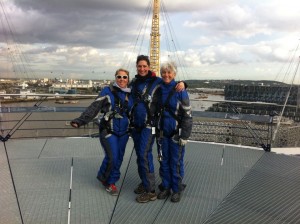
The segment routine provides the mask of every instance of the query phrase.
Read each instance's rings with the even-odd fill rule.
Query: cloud
[[[105,1],[93,0],[5,0],[0,16],[5,19],[3,24],[8,21],[4,29],[0,29],[0,40],[6,40],[5,44],[0,42],[0,52],[8,47],[12,51],[19,49],[28,56],[32,68],[44,74],[50,71],[57,74],[69,74],[74,76],[91,77],[96,74],[104,75],[114,71],[117,67],[127,65],[130,59],[133,65],[131,72],[135,72],[134,66],[134,58],[137,53],[148,54],[150,31],[138,30],[139,26],[144,22],[147,4],[151,1],[144,1],[130,0],[126,1],[116,0]],[[161,50],[162,60],[168,60],[173,52],[179,56],[190,71],[190,76],[197,76],[204,71],[212,77],[222,76],[228,77],[231,69],[233,73],[240,71],[253,77],[251,71],[260,75],[265,71],[270,71],[269,66],[276,67],[274,63],[286,63],[296,45],[299,38],[299,5],[298,1],[287,0],[283,2],[279,0],[252,1],[232,0],[214,0],[210,1],[188,0],[165,0],[163,9],[167,9],[167,15],[175,31],[169,40],[176,44],[176,49],[167,49],[164,45],[165,40],[161,40]],[[144,42],[144,46],[138,46],[137,37]],[[166,36],[162,31],[166,28],[161,27],[161,38]],[[151,13],[147,17],[151,22]],[[161,21],[162,26],[167,21]],[[253,69],[265,67],[265,69]]]
[[[268,24],[269,27],[273,30],[281,31],[282,32],[287,31],[295,33],[295,32],[299,34],[300,25],[298,21],[300,20],[300,15],[299,10],[300,6],[300,2],[295,0],[287,0],[283,1],[277,0],[273,0],[275,1],[268,1],[264,2],[264,0],[257,9],[257,14],[261,21],[263,21]]]
[[[246,39],[250,38],[259,34],[270,34],[270,31],[266,24],[262,23],[258,21],[255,13],[252,9],[246,6],[242,6],[235,4],[231,4],[220,8],[208,10],[203,13],[198,13],[194,14],[192,18],[184,22],[184,26],[194,29],[196,28],[201,29],[206,33],[210,35],[216,35],[222,37],[226,37],[226,36],[239,39]]]

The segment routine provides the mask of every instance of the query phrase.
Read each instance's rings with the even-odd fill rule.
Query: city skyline
[[[142,2],[134,0],[126,1],[114,0],[110,1],[78,0],[74,1],[66,0],[43,2],[36,0],[1,0],[2,14],[1,12],[0,72],[1,76],[50,77],[60,77],[72,79],[112,79],[115,70],[120,67],[124,67],[124,58],[132,54],[131,49],[138,32],[138,27],[143,20],[149,1]],[[300,3],[294,0],[281,1],[273,0],[259,1],[231,0],[213,1],[207,2],[195,0],[179,1],[161,0],[168,14],[178,44],[177,53],[182,59],[184,65],[185,74],[178,74],[178,78],[185,79],[209,79],[273,80],[289,83],[293,78],[299,52],[298,48],[300,26],[298,22],[300,18],[298,11]],[[161,57],[162,61],[166,61],[170,53],[162,48]],[[300,77],[294,77],[294,83],[300,84]],[[133,66],[128,68],[134,77],[135,71]],[[147,50],[142,48],[140,54],[148,54]],[[21,62],[25,64],[25,72],[18,68],[23,66]],[[135,58],[131,58],[131,64],[134,65]],[[150,38],[147,34],[145,42]],[[17,54],[21,60],[15,59]]]

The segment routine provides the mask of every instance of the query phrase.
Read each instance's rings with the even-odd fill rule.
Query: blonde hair
[[[128,81],[130,77],[129,76],[129,71],[125,69],[121,68],[117,69],[119,70],[116,70],[115,74],[115,78],[117,76],[120,71],[121,71],[125,72],[128,77]]]

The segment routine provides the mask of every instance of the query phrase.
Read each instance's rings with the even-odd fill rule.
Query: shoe
[[[114,196],[117,196],[118,195],[118,191],[116,186],[114,184],[110,184],[105,187],[105,188],[107,192]]]
[[[185,184],[181,184],[180,190],[181,192],[184,191],[187,185]]]
[[[146,190],[143,184],[141,182],[135,190],[134,188],[134,193],[137,194],[142,194],[146,192]]]
[[[171,201],[174,202],[179,202],[181,198],[181,193],[179,192],[175,192],[177,193],[173,193],[171,197]]]
[[[140,203],[145,203],[151,201],[153,201],[157,199],[156,193],[154,192],[145,192],[136,197],[136,201]]]
[[[160,192],[157,196],[158,199],[166,199],[171,193],[169,189],[167,189],[160,191]]]
[[[161,191],[163,191],[165,189],[162,184],[162,183],[158,185],[158,189]]]

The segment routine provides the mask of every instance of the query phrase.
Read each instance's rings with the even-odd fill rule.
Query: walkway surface
[[[64,139],[41,139],[11,140],[0,144],[0,224],[32,224],[75,223],[81,224],[136,223],[140,224],[157,223],[198,223],[212,224],[237,223],[273,223],[300,223],[300,158],[297,149],[290,155],[283,154],[278,148],[277,153],[271,152],[266,152],[252,148],[196,142],[189,142],[186,149],[185,162],[185,174],[184,181],[187,186],[179,203],[171,203],[170,198],[142,204],[136,202],[133,190],[140,182],[137,174],[136,155],[132,152],[133,144],[130,138],[121,171],[121,180],[116,184],[121,190],[119,197],[109,195],[95,178],[100,164],[103,158],[103,152],[97,138],[66,138]],[[156,183],[160,183],[158,172],[159,163],[156,159],[157,152],[155,148]]]

